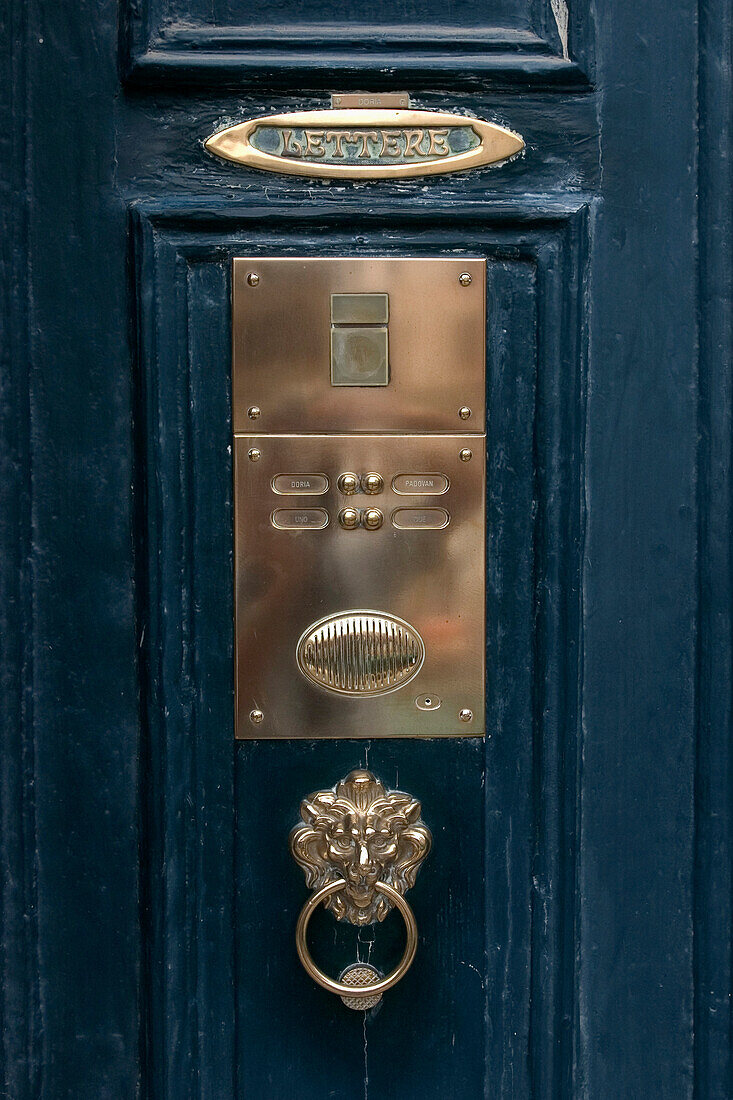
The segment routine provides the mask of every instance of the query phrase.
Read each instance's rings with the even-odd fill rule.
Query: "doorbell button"
[[[280,474],[273,477],[272,486],[274,492],[281,495],[321,495],[327,492],[329,485],[328,477],[321,474]]]
[[[371,495],[375,495],[381,493],[384,487],[384,482],[382,477],[377,473],[371,472],[364,475],[362,479],[362,487],[365,493]]]
[[[352,530],[357,528],[360,523],[360,512],[356,509],[350,508],[346,508],[341,510],[338,517],[340,526],[347,530]]]
[[[392,484],[393,491],[399,495],[439,495],[447,491],[449,487],[449,481],[446,475],[433,473],[417,473],[413,474],[399,474],[394,477]]]
[[[365,528],[369,530],[374,530],[378,529],[382,526],[384,518],[383,513],[378,509],[367,509],[363,512],[362,519],[362,523]]]
[[[304,509],[281,508],[276,510],[272,513],[271,520],[273,526],[282,530],[323,529],[328,525],[329,519],[328,513],[324,508]]]
[[[392,525],[396,528],[402,530],[439,530],[448,526],[450,519],[448,512],[443,509],[435,508],[401,508],[393,512],[391,518]]]
[[[357,492],[359,485],[359,479],[356,474],[349,472],[344,472],[338,479],[337,485],[341,493],[345,495],[351,495]]]

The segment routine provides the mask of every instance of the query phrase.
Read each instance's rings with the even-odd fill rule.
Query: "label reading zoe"
[[[375,110],[360,108],[291,113],[250,120],[215,133],[204,143],[208,151],[226,160],[269,171],[307,176],[367,178],[406,177],[460,171],[505,160],[518,154],[524,147],[523,138],[509,130],[485,121],[451,114],[413,110]]]

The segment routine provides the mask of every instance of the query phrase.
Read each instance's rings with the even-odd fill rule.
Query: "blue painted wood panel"
[[[426,28],[432,25],[450,25],[466,28],[479,24],[500,27],[529,27],[533,5],[525,0],[493,0],[482,6],[470,6],[466,13],[450,4],[441,4],[436,0],[397,0],[388,7],[380,0],[358,0],[345,7],[331,0],[313,0],[306,6],[295,3],[279,5],[276,9],[261,0],[246,3],[240,0],[171,0],[148,0],[148,18],[169,29],[180,23],[228,28],[249,26],[253,28],[278,27],[286,23],[304,26],[317,25],[341,28],[353,25],[382,25],[386,19],[398,25]]]
[[[730,0],[664,5],[572,5],[566,44],[550,4],[513,2],[416,12],[376,0],[360,14],[383,29],[367,41],[354,23],[302,34],[303,9],[286,9],[279,30],[253,29],[241,6],[8,2],[0,12],[4,82],[0,102],[1,253],[0,568],[4,748],[1,758],[3,1088],[14,1100],[358,1096],[723,1100],[731,1094],[730,465],[731,446]],[[233,254],[482,254],[488,259],[487,654],[489,734],[485,742],[233,744],[229,273]],[[437,843],[413,893],[422,941],[413,970],[364,1022],[309,982],[294,956],[293,929],[306,887],[285,846],[302,795],[362,763],[420,796]],[[509,124],[527,138],[526,156],[503,168],[420,182],[332,186],[263,176],[208,158],[201,143],[221,120],[325,103],[329,90],[412,89],[420,106],[461,110]],[[313,930],[318,959],[335,970],[358,947],[323,917]],[[401,933],[386,924],[369,950],[393,958]]]
[[[476,207],[454,212],[489,256],[491,381],[498,432],[490,476],[496,517],[491,561],[509,596],[492,615],[488,650],[497,743],[503,768],[489,783],[494,795],[487,803],[485,745],[459,746],[408,741],[386,745],[268,744],[236,747],[233,806],[224,772],[208,798],[209,826],[226,848],[234,819],[234,944],[200,901],[218,879],[216,913],[227,913],[229,883],[216,845],[203,863],[196,816],[210,768],[229,766],[230,755],[210,751],[231,737],[231,633],[221,630],[222,615],[231,616],[231,549],[212,547],[210,516],[230,509],[229,414],[229,260],[247,241],[248,251],[323,251],[312,230],[325,217],[332,251],[438,253],[445,245],[445,220],[388,234],[377,226],[358,243],[345,227],[354,215],[334,205],[305,213],[297,206],[270,216],[280,235],[259,231],[261,213],[245,206],[219,215],[143,207],[136,210],[136,281],[140,294],[140,426],[146,471],[146,589],[143,654],[149,663],[151,760],[167,762],[154,783],[146,849],[160,854],[151,882],[151,936],[150,1016],[161,1027],[150,1070],[156,1092],[171,1096],[192,1078],[208,1096],[220,1095],[228,1063],[214,1059],[190,1009],[227,1011],[218,993],[235,956],[238,1019],[258,1022],[239,1029],[237,1073],[254,1091],[285,1095],[292,1073],[298,1072],[304,1096],[327,1087],[347,1091],[400,1059],[415,1095],[444,1095],[451,1082],[471,1096],[485,1080],[488,1043],[496,1047],[496,1080],[501,1081],[510,1029],[487,1027],[501,1013],[525,1019],[524,1042],[532,1029],[535,1065],[550,1082],[561,1077],[563,1060],[555,1051],[556,998],[573,985],[557,976],[572,965],[572,886],[564,885],[573,865],[557,847],[564,821],[572,851],[575,784],[565,762],[573,759],[576,718],[563,682],[575,680],[573,647],[567,665],[564,636],[578,629],[578,543],[570,513],[578,511],[578,484],[559,485],[552,436],[561,423],[579,453],[582,404],[574,400],[562,407],[559,377],[580,391],[582,313],[578,297],[557,314],[565,280],[577,296],[586,223],[582,207],[524,228],[516,211],[488,225]],[[371,1066],[362,1064],[362,1029],[344,1020],[341,1005],[311,985],[295,964],[292,930],[305,894],[301,874],[277,838],[292,826],[299,801],[333,760],[334,774],[366,760],[399,783],[416,768],[414,786],[427,809],[434,805],[435,871],[424,902],[425,984],[412,995],[434,1004],[441,1027],[430,1034],[431,1071],[421,1076],[429,1051],[419,1044],[393,1049],[387,1007],[375,1014]],[[312,1004],[328,1029],[351,1028],[338,1069],[313,1073],[321,1054],[304,1041]],[[527,594],[523,650],[500,644],[517,619],[513,593],[522,586]],[[559,605],[540,611],[543,657],[534,663],[535,608],[545,604],[535,585],[552,583]],[[213,945],[204,986],[190,956],[200,938]],[[555,562],[544,551],[545,527],[570,540]],[[275,1057],[283,1031],[300,1036],[285,1063]],[[485,821],[510,866],[486,850]],[[171,1020],[177,1021],[176,1065],[164,1040]],[[520,697],[512,683],[516,665],[527,668],[526,690]],[[531,716],[533,692],[545,698],[541,723]],[[220,456],[218,464],[191,460],[201,447]],[[487,924],[482,883],[489,881],[493,910]],[[543,959],[534,990],[527,959]],[[557,895],[557,905],[545,899],[536,911],[538,891]],[[287,913],[283,920],[267,919],[272,905]],[[191,645],[209,632],[219,645]],[[547,457],[539,471],[534,464],[537,445]],[[506,693],[516,693],[517,709],[506,710]],[[518,785],[512,796],[503,785],[515,773]],[[205,520],[194,500],[208,500]],[[338,951],[330,964],[336,971],[344,960]],[[525,892],[516,890],[523,864]],[[549,332],[540,342],[538,323]]]
[[[249,87],[257,93],[263,86],[323,90],[325,71],[339,80],[339,90],[401,88],[433,90],[450,73],[451,88],[500,84],[583,88],[592,77],[592,10],[587,0],[568,6],[561,0],[496,0],[451,6],[432,0],[365,0],[340,9],[329,0],[303,5],[292,0],[275,8],[258,0],[246,6],[238,0],[212,3],[201,0],[122,0],[121,31],[127,77],[139,84],[189,84]]]

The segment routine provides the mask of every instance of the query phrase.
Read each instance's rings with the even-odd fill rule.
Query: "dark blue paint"
[[[719,1100],[731,1095],[730,510],[731,405],[730,0],[677,5],[570,4],[570,59],[564,58],[549,3],[454,6],[430,39],[394,5],[373,1],[364,25],[309,32],[294,5],[292,26],[243,29],[240,3],[162,2],[55,6],[11,0],[0,12],[3,69],[10,77],[0,99],[2,334],[2,704],[2,1018],[4,1091],[15,1100],[153,1100],[371,1096]],[[233,253],[432,254],[462,250],[488,257],[488,740],[232,744],[229,266]],[[362,763],[419,796],[437,842],[412,894],[422,939],[415,967],[365,1023],[307,980],[295,957],[292,929],[307,890],[285,847],[301,795]],[[332,88],[411,88],[421,106],[471,111],[517,128],[527,139],[527,154],[504,168],[421,182],[331,186],[258,175],[207,157],[200,143],[222,120],[323,103]],[[355,946],[323,916],[313,927],[317,957],[335,972]],[[373,949],[387,964],[400,950],[401,930],[385,924]]]
[[[546,0],[493,0],[490,12],[484,3],[440,4],[435,0],[367,0],[341,8],[329,0],[316,0],[305,7],[296,0],[274,7],[258,0],[248,5],[206,0],[122,0],[121,15],[122,58],[128,78],[136,84],[148,85],[249,87],[257,95],[262,88],[325,90],[337,79],[339,89],[369,90],[408,87],[413,91],[431,91],[448,81],[450,88],[485,92],[488,85],[497,86],[585,90],[593,76],[592,11],[586,3],[570,7],[568,36],[572,42],[572,59],[564,52],[557,20]]]
[[[493,733],[489,742],[376,742],[370,745],[277,743],[237,747],[234,767],[236,927],[234,950],[238,1017],[237,1072],[256,1094],[286,1095],[294,1073],[303,1096],[351,1096],[367,1078],[384,1092],[398,1066],[404,1096],[474,1095],[497,1080],[507,1096],[519,1081],[514,1035],[496,1021],[524,1014],[524,1042],[532,1041],[528,1081],[557,1089],[567,1075],[571,1048],[561,1036],[572,989],[572,894],[575,815],[575,692],[578,618],[578,481],[562,480],[560,454],[577,470],[581,444],[581,289],[575,273],[584,268],[585,211],[567,210],[526,226],[520,208],[493,219],[476,204],[456,205],[450,215],[422,215],[419,227],[392,218],[385,233],[383,212],[373,210],[358,244],[349,228],[355,212],[325,200],[314,207],[291,204],[266,213],[272,229],[262,232],[264,210],[245,205],[201,212],[139,207],[135,221],[142,342],[139,353],[143,448],[147,469],[146,575],[152,585],[143,649],[149,656],[152,759],[167,762],[155,779],[149,848],[160,853],[151,909],[160,915],[168,898],[179,896],[177,938],[162,916],[152,925],[150,1013],[155,1036],[151,1077],[157,1094],[172,1095],[195,1079],[203,1096],[220,1096],[226,1063],[211,1060],[190,1016],[193,1006],[219,1006],[233,948],[221,926],[207,934],[211,911],[230,906],[226,879],[218,874],[218,891],[203,910],[200,899],[223,862],[201,863],[196,822],[202,767],[224,766],[231,732],[231,635],[219,625],[231,612],[228,528],[212,536],[211,513],[229,514],[231,474],[228,452],[229,258],[247,245],[249,252],[312,253],[315,227],[323,225],[318,251],[433,254],[449,248],[457,229],[472,236],[472,250],[488,255],[491,296],[491,361],[490,486],[493,592],[507,586],[507,598],[492,605],[488,652]],[[415,791],[437,838],[430,876],[422,875],[414,895],[425,943],[423,964],[367,1024],[367,1063],[361,1026],[295,969],[292,931],[306,892],[284,843],[302,796],[359,763],[370,765],[387,781]],[[431,1006],[430,1043],[406,1042],[390,1022],[412,1010],[415,1003]],[[207,798],[212,828],[227,839],[232,825],[232,801],[218,789]],[[327,1064],[307,1040],[315,1016],[338,1047]],[[202,934],[215,945],[207,974],[190,967],[190,955]],[[347,960],[331,945],[323,961],[335,973]],[[175,1063],[165,1037],[172,1018],[179,1024]],[[491,823],[492,850],[484,850],[484,814]],[[284,1034],[292,1041],[287,1060],[276,1057]],[[525,613],[518,621],[515,591],[524,589]],[[165,863],[162,850],[172,843],[177,861]],[[524,689],[514,684],[518,668],[526,668]],[[516,643],[506,648],[503,638],[520,628]],[[484,907],[490,897],[492,920],[485,922]],[[210,634],[210,643],[194,646],[192,640]],[[193,502],[209,499],[207,515]]]
[[[733,8],[729,0],[723,5],[701,3],[699,28],[701,57],[699,90],[700,134],[698,189],[700,227],[699,274],[699,502],[698,544],[697,725],[698,749],[695,780],[696,817],[694,898],[695,1050],[696,1097],[720,1100],[733,1095],[731,975],[733,971],[730,929],[733,924],[733,744],[730,734],[731,712],[731,566],[733,519],[731,512],[732,397],[730,364],[733,360],[733,257],[729,244],[733,234],[733,159],[731,155],[733,83],[733,49],[727,29],[733,24]]]

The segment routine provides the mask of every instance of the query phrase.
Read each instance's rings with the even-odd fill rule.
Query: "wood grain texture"
[[[455,9],[432,0],[405,4],[382,0],[347,8],[327,3],[300,5],[296,0],[277,6],[202,3],[198,0],[127,0],[122,6],[121,28],[127,78],[136,85],[185,84],[249,87],[256,91],[297,87],[324,91],[345,90],[362,88],[366,77],[370,89],[391,89],[400,78],[410,90],[430,89],[446,79],[454,89],[523,85],[583,90],[593,78],[592,12],[587,0],[569,7],[546,0],[493,0],[489,5],[472,0]]]
[[[695,1100],[723,1100],[733,1094],[733,964],[730,933],[733,925],[733,789],[731,664],[732,660],[731,611],[733,607],[731,481],[733,395],[730,366],[733,361],[733,262],[729,245],[733,234],[733,214],[730,197],[733,192],[732,140],[733,136],[733,6],[726,2],[700,5],[700,68],[699,91],[700,144],[698,166],[699,223],[699,469],[698,586],[699,629],[697,643],[697,762],[695,782],[695,1026]]]
[[[2,580],[2,1087],[13,1100],[342,1096],[450,1097],[723,1099],[731,1093],[731,513],[730,0],[646,4],[571,5],[569,57],[564,59],[549,5],[535,4],[523,30],[510,0],[481,38],[476,3],[433,35],[384,3],[374,46],[357,30],[241,32],[237,3],[186,9],[206,16],[190,26],[170,8],[94,3],[11,3],[0,12],[1,55],[7,79],[0,102],[2,332],[0,434]],[[480,253],[489,258],[488,663],[491,736],[483,743],[232,744],[231,508],[228,278],[231,255],[252,250],[318,254]],[[295,958],[291,933],[306,889],[285,848],[300,797],[363,762],[421,797],[437,842],[413,892],[422,940],[414,969],[365,1024],[307,981]],[[334,83],[340,88],[408,88],[422,107],[471,111],[522,132],[527,154],[504,168],[416,184],[315,184],[255,174],[208,158],[201,143],[217,124],[275,110],[319,107]],[[317,958],[334,969],[356,948],[325,919],[312,927]],[[385,959],[401,947],[398,923],[358,949]]]
[[[222,995],[235,959],[237,1081],[254,1095],[286,1096],[294,1073],[302,1096],[352,1095],[365,1087],[388,1093],[397,1071],[403,1096],[512,1095],[526,1066],[527,1088],[557,1093],[572,1076],[572,1045],[561,1021],[573,1019],[577,684],[583,334],[582,301],[587,223],[585,208],[493,214],[465,202],[421,219],[419,227],[400,221],[389,199],[374,205],[361,239],[349,227],[355,214],[341,203],[307,207],[283,200],[263,210],[246,203],[213,211],[140,206],[135,211],[139,308],[141,422],[147,504],[144,534],[146,693],[152,759],[147,850],[158,854],[150,883],[151,1086],[157,1095],[175,1097],[196,1081],[202,1097],[223,1094],[227,1063],[189,1016],[208,1011],[225,1046],[235,1039]],[[439,742],[348,743],[252,743],[235,748],[233,804],[230,789],[232,714],[231,617],[231,531],[221,526],[212,546],[212,516],[231,512],[229,434],[230,258],[245,247],[249,254],[440,253],[471,225],[472,252],[489,257],[491,439],[495,440],[489,467],[492,583],[489,639],[491,739],[456,749]],[[423,940],[421,964],[367,1023],[365,1061],[363,1025],[295,968],[292,932],[305,895],[300,873],[278,838],[287,836],[302,796],[367,762],[386,782],[415,791],[437,836],[431,868],[414,890]],[[430,1004],[429,1042],[405,1041],[391,1014],[407,1015]],[[342,937],[320,941],[322,961],[336,974],[357,948]],[[307,1041],[316,1019],[334,1048],[326,1071],[320,1045]],[[205,805],[213,839],[207,856],[194,815]],[[398,926],[377,939],[373,959],[388,958]],[[197,966],[195,943],[203,938],[213,946],[208,969]],[[229,844],[233,827],[236,906],[231,914]],[[213,768],[219,777],[205,799],[200,785]],[[284,1033],[292,1038],[287,1060],[277,1056]],[[165,1036],[176,1021],[175,1060]],[[519,617],[516,591],[525,593]]]
[[[34,763],[33,636],[31,477],[32,444],[30,411],[29,330],[28,211],[18,199],[26,189],[28,129],[23,107],[27,94],[27,10],[23,3],[12,3],[0,10],[0,63],[8,78],[0,87],[0,277],[2,320],[0,327],[0,649],[0,704],[4,734],[0,759],[0,824],[2,872],[2,983],[0,1015],[2,1022],[2,1082],[6,1093],[24,1100],[37,1092],[41,1067],[37,903],[37,838],[33,781]]]
[[[692,911],[694,808],[696,577],[696,179],[696,8],[690,3],[677,8],[673,21],[665,4],[615,5],[598,12],[600,116],[602,138],[602,200],[594,220],[585,483],[587,521],[583,581],[583,732],[581,852],[578,906],[581,918],[578,1093],[589,1098],[622,1094],[681,1100],[693,1092]]]
[[[3,761],[8,771],[3,800],[5,851],[15,858],[3,914],[6,1064],[4,1090],[12,1097],[132,1097],[139,1081],[138,986],[140,949],[137,889],[137,673],[132,591],[130,378],[124,274],[125,210],[110,200],[115,145],[110,106],[117,86],[115,4],[96,5],[91,36],[88,10],[58,8],[46,14],[35,4],[11,7],[7,31],[15,36],[10,132],[18,139],[9,161],[16,173],[4,186],[12,217],[11,354],[4,364],[13,436],[3,454],[3,491],[16,487],[13,524],[19,540],[11,558],[3,558],[2,575],[18,587],[3,607],[11,697],[20,709],[9,719]]]

